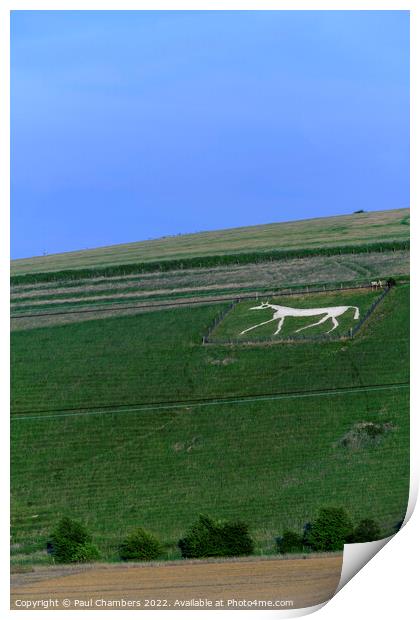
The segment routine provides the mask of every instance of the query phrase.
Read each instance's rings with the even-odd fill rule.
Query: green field
[[[317,343],[281,344],[270,346],[202,346],[202,335],[226,304],[211,304],[148,312],[17,331],[12,334],[12,553],[14,562],[49,561],[44,548],[49,533],[61,514],[82,519],[91,529],[105,559],[115,559],[116,545],[129,529],[140,524],[157,533],[165,543],[167,557],[177,557],[176,540],[200,511],[248,521],[261,553],[274,552],[273,538],[285,527],[301,528],[323,504],[337,504],[346,507],[354,519],[374,516],[388,535],[405,514],[409,484],[408,347],[409,286],[401,283],[386,296],[353,340]],[[372,421],[389,429],[378,442],[345,448],[341,441],[357,424]],[[370,302],[375,293],[353,293],[354,305]],[[232,402],[218,403],[210,400],[232,398]]]
[[[80,251],[14,260],[11,264],[12,275],[83,268],[102,267],[106,265],[118,265],[159,260],[177,259],[198,256],[207,256],[255,251],[323,248],[339,246],[356,246],[372,242],[408,240],[409,234],[409,209],[396,209],[305,220],[198,233],[177,235],[151,240]]]

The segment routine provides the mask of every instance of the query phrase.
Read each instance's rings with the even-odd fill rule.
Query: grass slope
[[[395,210],[382,211],[280,223],[166,237],[159,239],[46,256],[20,259],[11,262],[11,275],[113,265],[204,256],[276,249],[289,250],[296,248],[324,248],[343,245],[349,246],[381,241],[394,241],[407,240],[409,236],[409,209],[399,209]]]
[[[156,532],[165,542],[168,557],[176,557],[175,542],[199,511],[220,515],[248,520],[262,553],[273,549],[273,538],[284,526],[300,528],[324,503],[344,505],[355,519],[370,516],[378,519],[385,533],[390,533],[405,513],[408,490],[408,395],[406,389],[358,392],[222,405],[56,417],[39,414],[40,419],[22,419],[26,411],[132,404],[282,392],[286,393],[376,384],[402,383],[408,381],[408,286],[398,286],[389,293],[353,341],[266,346],[201,346],[201,336],[222,306],[200,306],[23,331],[13,333],[12,440],[12,528],[14,561],[45,560],[45,539],[59,516],[66,513],[88,523],[108,560],[115,558],[115,546],[129,529],[139,523]],[[393,425],[380,442],[352,448],[343,448],[339,441],[359,423],[370,422]]]
[[[318,343],[265,348],[252,347],[246,348],[202,347],[202,335],[222,306],[214,305],[163,310],[128,317],[96,320],[55,327],[15,332],[12,337],[12,411],[105,406],[227,396],[342,387],[407,380],[407,367],[400,361],[407,359],[408,287],[402,286],[391,291],[356,338],[343,347],[341,343],[326,343],[320,348]],[[216,360],[230,358],[232,362],[221,366]],[[359,380],[354,377],[354,365],[358,370]]]
[[[351,308],[338,318],[339,325],[329,336],[333,338],[347,337],[351,328],[355,328],[359,321],[364,318],[371,306],[380,296],[380,292],[369,289],[355,289],[357,290],[272,297],[263,296],[257,300],[241,302],[234,307],[210,335],[210,342],[236,341],[251,342],[260,342],[299,337],[309,339],[313,337],[326,336],[333,325],[330,319],[323,324],[312,327],[308,327],[321,319],[323,315],[308,317],[286,317],[280,333],[275,335],[279,321],[273,321],[242,334],[243,331],[253,326],[272,319],[275,310],[271,308],[256,310],[251,310],[266,301],[271,304],[295,308],[321,308],[341,306],[356,306],[359,310],[360,315],[359,320],[355,319],[355,309]],[[298,335],[295,331],[304,328]]]

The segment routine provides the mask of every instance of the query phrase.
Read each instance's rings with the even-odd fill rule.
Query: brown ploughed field
[[[294,559],[255,559],[215,561],[188,561],[143,565],[128,564],[124,565],[100,564],[82,567],[36,567],[33,572],[12,575],[11,609],[64,609],[200,609],[218,608],[229,609],[278,609],[307,607],[324,602],[332,597],[340,579],[343,555],[326,555],[328,556]],[[49,606],[33,606],[35,601],[50,601]]]

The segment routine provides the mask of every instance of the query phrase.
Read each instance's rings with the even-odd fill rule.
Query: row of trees
[[[220,521],[201,514],[197,521],[177,543],[183,558],[217,557],[228,557],[250,555],[254,552],[254,543],[250,535],[246,524],[239,521]],[[72,563],[91,562],[100,558],[99,548],[93,543],[91,535],[83,525],[76,521],[65,517],[59,523],[53,532],[47,545],[47,549],[58,563]],[[126,537],[118,547],[118,553],[121,560],[128,561],[148,561],[157,559],[163,555],[164,547],[156,536],[142,528],[137,528]]]
[[[342,550],[345,543],[356,542],[365,542],[381,538],[381,532],[377,523],[371,519],[363,519],[355,528],[344,508],[322,508],[314,522],[305,525],[301,534],[290,530],[284,531],[283,535],[276,538],[277,551],[283,554],[331,551]],[[249,532],[248,525],[241,521],[228,521],[216,520],[202,514],[177,543],[183,558],[230,557],[253,555],[255,548],[255,544]],[[59,523],[53,532],[47,546],[55,561],[62,563],[74,563],[91,562],[100,558],[100,552],[86,528],[80,523],[65,517]],[[148,561],[157,559],[163,555],[164,547],[156,536],[142,528],[137,528],[124,539],[118,547],[119,558],[124,561]]]
[[[291,530],[285,530],[282,536],[276,539],[277,550],[282,554],[293,553],[336,551],[343,549],[345,543],[355,543],[368,542],[380,539],[382,535],[380,528],[375,520],[368,518],[361,520],[355,527],[347,513],[343,508],[327,507],[320,510],[316,519],[312,522],[306,523],[301,534]]]

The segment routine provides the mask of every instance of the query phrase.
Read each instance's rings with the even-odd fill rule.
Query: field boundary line
[[[210,338],[212,334],[218,326],[234,308],[241,300],[238,298],[231,302],[229,306],[221,311],[214,319],[209,327],[206,331],[205,335],[202,338],[202,344],[208,344]]]
[[[339,286],[335,283],[334,288],[329,288],[324,284],[323,288],[309,289],[308,285],[305,290],[301,289],[296,290],[289,288],[274,289],[261,291],[257,290],[252,293],[244,295],[232,294],[222,297],[213,297],[198,299],[194,299],[183,301],[171,301],[130,305],[125,306],[121,304],[119,307],[115,304],[108,307],[93,307],[77,309],[72,309],[56,312],[11,314],[10,319],[17,320],[25,318],[34,318],[48,316],[58,316],[76,314],[110,312],[122,311],[136,309],[156,309],[168,307],[169,308],[185,306],[202,305],[210,305],[216,303],[227,303],[235,300],[258,299],[263,296],[285,296],[311,294],[340,291],[346,291],[372,288],[370,284],[359,284],[352,286]],[[405,284],[409,282],[401,281],[400,284]]]
[[[252,402],[281,400],[305,398],[331,396],[355,393],[361,393],[409,388],[409,382],[401,383],[352,387],[322,390],[306,392],[284,393],[265,395],[248,396],[213,399],[197,401],[185,401],[151,404],[147,404],[136,407],[132,407],[125,409],[106,409],[96,410],[88,408],[81,410],[75,410],[65,413],[54,413],[51,415],[32,415],[12,414],[11,421],[24,420],[44,420],[42,419],[77,417],[85,415],[118,414],[137,413],[137,412],[154,410],[187,408],[222,405],[237,404],[246,404]]]
[[[350,338],[354,338],[354,337],[359,331],[364,324],[370,317],[377,307],[390,292],[393,287],[387,286],[380,296],[372,303],[365,314],[359,321],[354,328],[350,328],[348,335]]]

